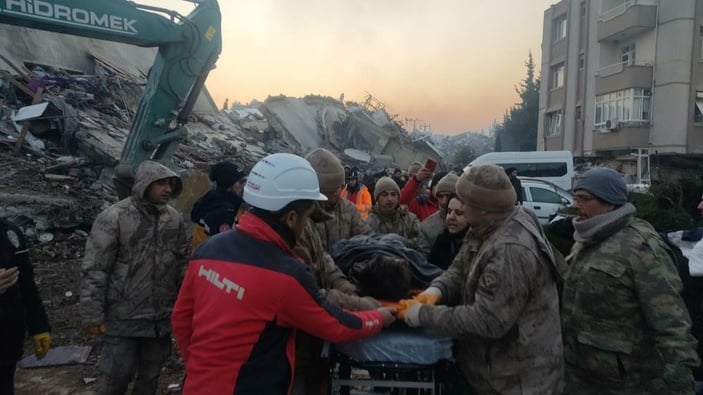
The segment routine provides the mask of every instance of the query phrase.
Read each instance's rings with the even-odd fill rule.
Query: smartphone
[[[437,162],[431,159],[427,159],[427,160],[424,167],[431,171],[435,171],[437,164]]]

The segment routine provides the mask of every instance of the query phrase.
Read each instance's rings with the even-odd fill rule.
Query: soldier
[[[105,394],[124,394],[135,373],[133,394],[156,394],[160,372],[171,351],[171,331],[169,319],[187,262],[188,250],[187,236],[181,214],[168,204],[169,199],[178,195],[182,189],[181,179],[172,171],[157,162],[145,161],[137,169],[131,196],[116,203],[101,212],[95,220],[87,243],[83,265],[80,307],[83,322],[91,334],[104,335],[99,367],[106,375]]]
[[[592,168],[577,179],[574,186],[574,205],[580,214],[574,221],[574,233],[575,243],[568,258],[569,269],[564,286],[562,322],[566,365],[566,392],[571,395],[586,394],[693,394],[693,381],[691,368],[699,364],[694,340],[690,333],[691,323],[680,294],[682,284],[664,242],[648,222],[634,217],[636,208],[628,202],[626,185],[618,173],[607,168]]]
[[[321,192],[327,197],[327,201],[321,203],[321,208],[333,219],[317,223],[316,224],[323,246],[330,253],[335,243],[342,239],[347,239],[360,234],[371,234],[373,231],[362,219],[354,204],[340,197],[341,190],[345,182],[345,172],[340,160],[327,150],[319,148],[310,152],[305,158],[310,162],[318,177]]]
[[[22,357],[25,332],[29,332],[32,337],[36,357],[41,360],[48,351],[51,343],[50,328],[45,310],[34,280],[34,274],[29,258],[29,251],[23,234],[18,227],[6,220],[0,218],[0,394],[12,395],[14,391],[14,378],[16,367],[16,362]]]
[[[429,288],[412,300],[400,301],[406,309],[398,313],[409,326],[429,328],[456,339],[456,360],[464,374],[471,392],[477,394],[532,394],[537,395],[560,394],[562,389],[563,362],[557,281],[559,277],[553,253],[534,214],[515,206],[515,192],[503,169],[494,165],[474,166],[457,181],[456,190],[464,205],[464,215],[471,227],[458,254],[447,271],[431,283]]]
[[[407,239],[410,243],[410,247],[416,247],[419,233],[420,224],[415,214],[409,212],[407,207],[398,205],[400,189],[393,179],[389,177],[383,177],[377,181],[374,190],[376,203],[373,207],[369,216],[366,221],[371,228],[377,233],[383,234],[392,233],[398,234]]]
[[[439,206],[439,210],[422,221],[420,225],[420,234],[418,240],[418,249],[425,254],[428,254],[432,248],[438,236],[443,233],[446,228],[445,221],[450,197],[455,194],[455,186],[459,176],[450,172],[441,178],[437,183],[435,188],[435,192]]]

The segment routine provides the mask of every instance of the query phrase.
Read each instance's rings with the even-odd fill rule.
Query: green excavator
[[[115,184],[119,198],[128,197],[135,169],[144,160],[155,160],[172,168],[172,157],[181,140],[187,135],[186,123],[210,71],[214,66],[222,48],[221,29],[221,14],[217,0],[190,1],[198,4],[189,15],[184,16],[174,11],[124,0],[0,0],[0,23],[118,42],[144,47],[158,47],[158,53],[148,75],[147,83],[122,152],[119,164],[115,167]]]

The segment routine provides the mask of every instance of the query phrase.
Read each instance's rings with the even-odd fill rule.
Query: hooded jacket
[[[216,188],[209,191],[196,201],[191,211],[191,221],[204,229],[205,235],[210,236],[231,229],[237,221],[238,214],[243,201],[237,194],[218,188]],[[195,247],[204,240],[199,240],[199,243],[193,243]]]
[[[162,336],[170,333],[169,317],[186,267],[189,247],[183,220],[180,213],[167,204],[154,205],[144,197],[150,183],[165,178],[173,178],[177,180],[173,193],[174,198],[182,189],[181,181],[174,172],[159,163],[148,161],[141,164],[136,174],[131,196],[116,203],[101,212],[96,218],[87,242],[83,264],[80,310],[84,326],[95,326],[105,323],[110,336]]]
[[[519,207],[513,210],[508,217],[470,230],[459,253],[447,271],[431,284],[441,290],[441,306],[423,305],[418,312],[421,326],[436,330],[441,334],[456,339],[455,357],[474,394],[560,394],[563,386],[563,354],[557,285],[560,276],[555,256],[534,215]]]

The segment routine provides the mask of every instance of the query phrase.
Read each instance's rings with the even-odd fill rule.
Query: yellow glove
[[[92,335],[104,335],[106,332],[106,328],[104,324],[100,324],[102,325],[92,326],[87,328],[88,333]]]
[[[399,306],[396,311],[396,317],[399,319],[404,319],[406,313],[409,308],[416,304],[421,303],[416,299],[405,299],[407,300],[402,300],[398,302]]]
[[[50,348],[51,344],[51,335],[47,332],[37,334],[33,336],[33,340],[36,358],[41,359],[46,355]]]
[[[435,305],[440,300],[442,296],[441,292],[438,288],[434,287],[429,287],[428,289],[419,294],[413,298],[420,303],[431,305]]]

